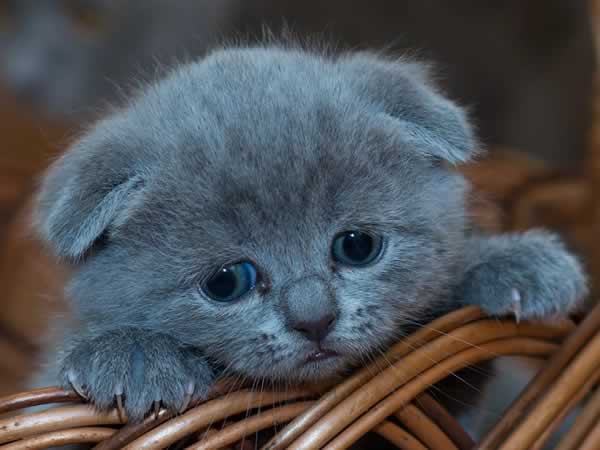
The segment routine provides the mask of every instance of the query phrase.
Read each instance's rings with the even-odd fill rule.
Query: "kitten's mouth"
[[[334,358],[338,357],[339,355],[338,353],[330,350],[320,349],[307,354],[309,355],[305,358],[307,363],[313,363],[320,362]]]

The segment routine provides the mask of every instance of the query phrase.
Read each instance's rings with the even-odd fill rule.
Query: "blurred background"
[[[123,100],[129,91],[163,74],[176,63],[200,57],[213,46],[224,42],[259,41],[267,28],[277,35],[283,31],[333,42],[340,48],[384,48],[393,53],[408,54],[433,62],[438,79],[450,96],[468,108],[488,155],[479,162],[463,169],[477,189],[472,208],[484,227],[497,231],[545,226],[558,230],[583,258],[593,276],[594,288],[600,279],[600,244],[595,237],[600,222],[600,210],[596,193],[600,191],[600,96],[597,92],[596,56],[597,0],[511,0],[482,2],[475,0],[423,0],[418,2],[387,0],[0,0],[0,265],[0,396],[21,387],[36,360],[49,312],[61,308],[60,287],[64,271],[50,261],[28,230],[27,207],[40,173],[67,145],[80,128]]]

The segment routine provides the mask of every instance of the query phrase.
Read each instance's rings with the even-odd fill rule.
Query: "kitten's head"
[[[54,165],[42,186],[37,215],[39,231],[59,256],[76,262],[76,270],[68,292],[81,318],[92,326],[136,326],[171,334],[184,342],[198,346],[220,364],[245,375],[278,379],[313,380],[333,375],[376,354],[446,299],[464,236],[464,180],[446,166],[469,159],[473,150],[472,136],[462,111],[432,88],[420,66],[406,61],[391,61],[364,53],[330,57],[302,50],[267,47],[216,51],[203,62],[180,68],[164,81],[150,87],[125,109],[100,122]]]
[[[81,114],[92,114],[102,102],[115,99],[118,85],[125,89],[130,79],[140,77],[151,78],[156,68],[156,60],[168,64],[170,60],[182,57],[184,53],[200,54],[211,39],[217,38],[235,0],[221,0],[217,2],[199,0],[129,0],[125,1],[105,0],[1,0],[0,5],[0,80],[10,90],[40,113],[54,119],[81,120]]]

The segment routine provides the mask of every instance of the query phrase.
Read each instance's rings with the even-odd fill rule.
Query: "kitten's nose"
[[[310,340],[316,342],[320,342],[326,337],[335,321],[335,318],[333,314],[327,314],[326,316],[314,321],[305,321],[297,322],[292,324],[293,329],[305,335]]]
[[[331,331],[335,322],[337,309],[333,292],[323,278],[316,276],[309,276],[294,280],[282,289],[281,304],[288,330],[301,333],[309,340],[317,342],[322,341]]]

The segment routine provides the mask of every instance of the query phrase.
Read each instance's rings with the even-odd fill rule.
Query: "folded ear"
[[[353,75],[354,82],[361,95],[372,103],[376,113],[385,113],[391,117],[402,140],[427,156],[454,164],[466,162],[474,156],[477,146],[473,130],[464,110],[441,94],[431,80],[428,67],[419,63],[402,59],[396,60],[386,60],[365,51],[349,57],[342,62]]]
[[[114,138],[109,123],[104,123],[78,141],[57,161],[51,166],[44,179],[38,196],[34,216],[34,223],[39,233],[59,257],[75,260],[80,259],[111,226],[125,221],[135,198],[140,195],[145,182],[144,169],[140,152],[130,148],[134,143],[122,139]]]

